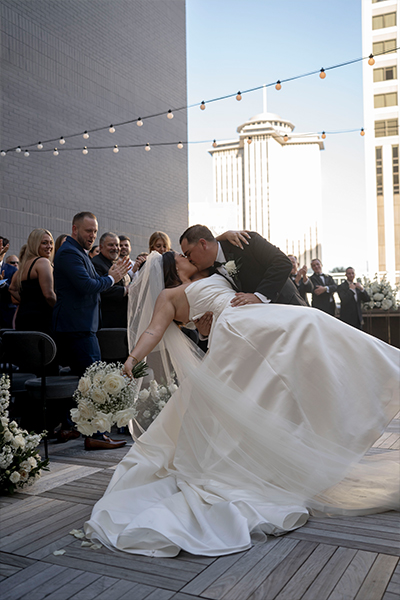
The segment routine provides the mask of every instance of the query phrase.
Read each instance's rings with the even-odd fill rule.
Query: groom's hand
[[[240,306],[244,305],[251,304],[261,303],[261,301],[256,295],[252,293],[247,293],[239,292],[235,294],[235,296],[231,301],[231,305],[234,306]]]
[[[201,318],[194,321],[194,322],[199,333],[203,338],[208,338],[211,328],[213,316],[213,312],[206,312]]]

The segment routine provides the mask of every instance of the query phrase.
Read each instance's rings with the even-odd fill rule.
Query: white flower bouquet
[[[174,382],[173,384],[173,376],[170,384],[160,384],[153,380],[150,383],[149,387],[141,390],[133,407],[134,415],[135,419],[142,429],[147,429],[151,423],[165,406],[171,396],[178,388]]]
[[[369,279],[365,278],[363,284],[366,291],[370,297],[370,301],[363,303],[363,309],[366,310],[376,309],[387,310],[398,310],[400,303],[398,299],[399,286],[392,288],[385,275],[380,282],[376,275],[372,283]]]
[[[10,395],[9,391],[10,383],[8,376],[3,375],[0,380],[0,494],[12,493],[18,488],[20,489],[27,485],[31,484],[41,476],[41,470],[46,468],[48,464],[49,460],[42,460],[40,456],[37,452],[37,447],[46,432],[40,434],[28,433],[26,430],[20,429],[15,421],[9,421],[8,407]]]
[[[119,427],[124,427],[135,415],[134,404],[138,391],[138,379],[146,374],[146,365],[143,361],[133,368],[133,379],[122,375],[122,364],[116,363],[95,362],[87,368],[79,382],[78,387],[73,396],[78,406],[70,411],[72,420],[76,423],[78,431],[85,435],[90,436],[97,432],[110,431],[114,423]]]

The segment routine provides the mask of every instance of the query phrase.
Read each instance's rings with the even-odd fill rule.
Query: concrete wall
[[[186,105],[186,68],[185,1],[178,0],[1,0],[0,7],[2,56],[1,63],[1,149],[22,145],[23,150],[29,144],[141,117]],[[70,233],[72,216],[83,209],[95,212],[99,222],[99,233],[109,230],[130,235],[135,253],[146,249],[149,236],[156,229],[168,232],[176,248],[179,235],[188,224],[187,151],[176,146],[154,147],[148,153],[142,148],[125,149],[114,155],[111,149],[90,150],[91,146],[105,146],[187,140],[187,114],[183,109],[170,121],[165,115],[144,121],[143,127],[132,124],[121,127],[112,135],[108,130],[90,134],[88,141],[80,136],[69,139],[63,147],[53,142],[44,145],[44,150],[58,146],[60,153],[56,158],[51,152],[31,152],[29,158],[12,151],[0,159],[1,177],[0,234],[11,238],[11,252],[18,252],[33,227],[47,227],[55,238],[61,233]],[[85,145],[90,149],[86,157],[80,150]],[[66,148],[80,148],[74,152]]]

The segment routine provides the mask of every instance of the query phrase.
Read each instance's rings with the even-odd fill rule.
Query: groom
[[[231,303],[234,306],[268,302],[306,306],[293,283],[289,278],[292,268],[291,260],[276,247],[255,232],[250,232],[250,238],[242,250],[238,247],[225,240],[220,242],[216,240],[208,228],[202,225],[194,225],[186,230],[179,239],[183,253],[199,271],[209,269],[213,272],[218,272],[230,281],[237,292]],[[224,265],[230,261],[236,274],[230,276]]]

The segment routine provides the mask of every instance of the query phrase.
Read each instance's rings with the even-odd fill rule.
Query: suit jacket
[[[96,272],[89,257],[82,246],[69,235],[56,254],[54,264],[54,280],[57,299],[53,312],[53,331],[58,332],[97,332],[99,325],[99,310],[100,292],[112,287],[112,280],[107,276],[99,276]]]
[[[308,293],[312,293],[314,289],[314,285],[309,277],[307,281],[305,284],[302,277],[297,285],[295,282],[296,276],[291,275],[290,278],[293,282],[293,283],[296,287],[300,295],[309,307],[309,303],[306,294]]]
[[[259,292],[275,303],[287,304],[306,305],[293,283],[289,278],[292,267],[290,259],[278,248],[266,240],[256,232],[250,232],[251,237],[249,245],[245,245],[243,250],[226,241],[220,242],[227,262],[234,259],[238,269],[237,280],[241,291],[249,293]]]
[[[125,287],[122,279],[112,287],[101,292],[101,327],[107,328],[116,327],[127,327],[127,317],[128,297],[125,293]],[[102,276],[107,274],[113,263],[102,254],[100,253],[92,258],[92,263],[98,275]]]
[[[315,288],[317,286],[327,286],[330,290],[320,295],[312,294],[312,306],[316,308],[334,316],[336,306],[332,295],[337,291],[337,286],[331,276],[323,274],[325,282],[325,284],[320,276],[314,273],[310,278]]]
[[[356,296],[350,288],[347,280],[338,286],[337,291],[341,301],[340,314],[340,319],[348,324],[360,329],[363,322],[361,303],[364,302],[368,302],[370,298],[367,292],[356,289]]]
[[[11,296],[9,292],[9,287],[12,278],[17,269],[15,266],[3,262],[0,271],[2,274],[4,271],[4,282],[0,287],[0,328],[12,328],[12,322],[17,305],[13,304]]]

